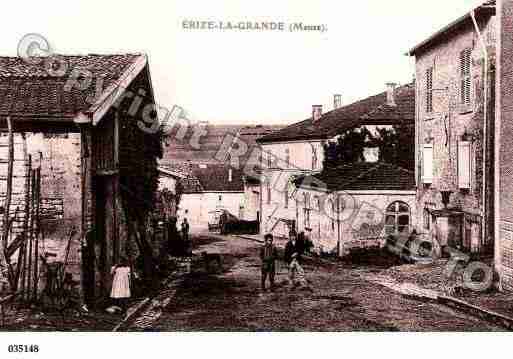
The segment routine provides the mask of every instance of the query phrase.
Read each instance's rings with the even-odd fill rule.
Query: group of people
[[[301,287],[302,288],[309,288],[308,283],[305,277],[305,273],[300,263],[302,256],[308,248],[308,242],[304,235],[298,237],[295,231],[289,232],[289,238],[285,247],[283,259],[288,267],[288,278],[291,288]],[[268,278],[270,283],[270,290],[274,291],[276,287],[275,284],[276,264],[279,259],[277,248],[273,243],[274,237],[271,233],[264,235],[264,244],[260,250],[260,257],[262,262],[261,273],[261,285],[262,291],[267,291],[266,284]]]
[[[111,268],[112,284],[110,296],[113,302],[122,309],[123,312],[126,311],[129,299],[132,295],[131,285],[133,278],[138,278],[137,270],[133,272],[129,261],[126,257],[123,257]],[[190,226],[186,217],[184,218],[180,227],[180,232],[181,238],[184,244],[183,247],[183,251],[187,254],[192,252],[192,247],[189,236]],[[136,267],[141,267],[141,265],[136,265]],[[174,224],[174,225],[176,229],[176,224]]]

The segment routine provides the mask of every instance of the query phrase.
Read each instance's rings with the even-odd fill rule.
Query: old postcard
[[[199,340],[217,343],[217,332],[227,333],[218,340],[234,341],[239,332],[252,333],[234,346],[244,350],[245,339],[261,356],[275,351],[265,348],[284,332],[302,332],[293,338],[283,337],[293,356],[329,354],[328,336],[315,340],[317,332],[347,333],[334,340],[348,340],[349,332],[506,332],[513,329],[513,71],[513,0],[389,1],[235,1],[231,0],[118,2],[79,1],[11,2],[4,4],[0,48],[0,305],[1,357],[55,357],[56,337],[85,348],[78,355],[106,354],[107,347],[122,356],[140,357],[141,343],[174,347],[177,333],[209,332],[187,344],[193,350]],[[95,338],[106,346],[83,345]],[[76,332],[96,333],[89,340]],[[300,343],[310,343],[304,353]]]

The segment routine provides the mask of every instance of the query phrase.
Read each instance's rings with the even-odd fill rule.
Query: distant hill
[[[191,161],[195,163],[216,163],[214,158],[223,140],[227,134],[231,134],[235,137],[238,133],[240,137],[250,148],[256,145],[256,139],[271,132],[281,129],[286,126],[270,125],[259,125],[255,126],[241,125],[207,125],[206,129],[207,133],[205,136],[201,137],[199,142],[200,146],[199,150],[192,147],[191,138],[194,132],[192,128],[188,130],[183,140],[177,139],[177,134],[181,128],[175,128],[167,135],[164,151],[164,155],[161,164]]]

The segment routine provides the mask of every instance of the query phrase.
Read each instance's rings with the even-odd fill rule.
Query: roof
[[[245,154],[239,157],[240,163],[246,163],[250,158],[254,148],[257,147],[256,139],[264,135],[271,133],[284,127],[275,125],[254,126],[244,125],[222,125],[210,123],[204,127],[206,133],[196,140],[194,140],[196,125],[192,125],[184,136],[178,136],[178,132],[183,130],[180,126],[175,126],[170,130],[166,132],[164,157],[164,161],[172,163],[190,161],[197,162],[217,164],[216,155],[219,150],[219,144],[223,142],[228,135],[235,136],[239,135],[240,141],[244,142],[248,148]],[[194,145],[197,141],[199,145],[200,150]]]
[[[168,168],[165,166],[160,166],[157,168],[160,173],[165,175],[168,176],[179,179],[182,178],[187,178],[187,173],[175,170],[174,168]]]
[[[200,182],[199,181],[196,177],[191,176],[179,180],[180,185],[182,190],[182,193],[187,194],[197,193],[201,193],[203,192],[203,188]]]
[[[128,76],[136,67],[140,70],[140,64],[146,65],[146,55],[134,54],[124,54],[122,55],[85,55],[79,56],[57,55],[50,58],[41,58],[37,64],[32,64],[19,57],[0,57],[0,96],[3,100],[0,104],[0,116],[10,116],[16,121],[29,120],[65,122],[71,122],[78,113],[93,113],[106,99]],[[85,90],[80,90],[74,87],[65,90],[65,84],[72,76],[74,70],[88,70],[92,76],[91,85]],[[103,78],[103,92],[91,101],[85,100],[90,96],[95,94],[96,86]],[[57,69],[66,69],[59,74]],[[46,64],[52,64],[51,68]]]
[[[319,140],[332,138],[345,130],[363,125],[383,125],[414,124],[415,118],[415,84],[408,84],[396,88],[394,93],[396,105],[394,106],[387,105],[387,96],[386,92],[375,95],[331,111],[323,114],[321,118],[314,123],[311,118],[284,128],[262,137],[256,141],[260,143],[273,142],[282,142],[304,140]]]
[[[408,51],[407,56],[413,56],[424,50],[428,48],[439,41],[452,32],[457,30],[464,26],[471,23],[472,19],[470,13],[472,12],[469,12],[444,27],[425,40],[418,44],[414,47]],[[491,16],[495,15],[496,0],[491,0],[485,2],[471,11],[475,11],[474,12],[476,19],[483,16]]]
[[[212,165],[199,166],[194,166],[193,171],[194,176],[199,180],[203,188],[203,192],[244,192],[243,171],[241,170],[231,169],[229,166],[221,165]],[[232,178],[230,182],[229,175],[230,168],[232,172]]]
[[[174,163],[172,164],[162,164],[158,167],[161,173],[173,175],[179,179],[183,192],[188,194],[210,192],[244,192],[244,179],[246,178],[251,184],[255,184],[260,179],[251,177],[249,178],[244,173],[242,169],[234,169],[222,164]],[[229,178],[229,172],[231,168],[232,174],[232,178],[230,182]]]
[[[302,184],[309,184],[313,185],[321,183],[326,186],[327,191],[368,191],[372,190],[383,191],[410,191],[415,190],[416,186],[414,172],[402,168],[391,164],[381,162],[377,163],[360,162],[360,163],[349,164],[325,169],[320,173],[310,176],[304,176],[298,177],[295,181],[296,186],[301,187]]]
[[[170,175],[178,179],[183,193],[199,193],[203,192],[203,187],[199,181],[199,180],[192,172],[192,166],[187,163],[167,163],[163,164],[160,164],[158,168],[160,173],[166,175]]]

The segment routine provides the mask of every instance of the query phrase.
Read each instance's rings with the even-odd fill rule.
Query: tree
[[[414,169],[414,125],[401,125],[379,128],[373,135],[365,126],[357,127],[346,130],[337,136],[336,141],[330,141],[324,146],[325,156],[324,167],[330,167],[364,161],[364,151],[365,147],[378,147],[380,155],[379,160],[388,163],[412,170]]]

